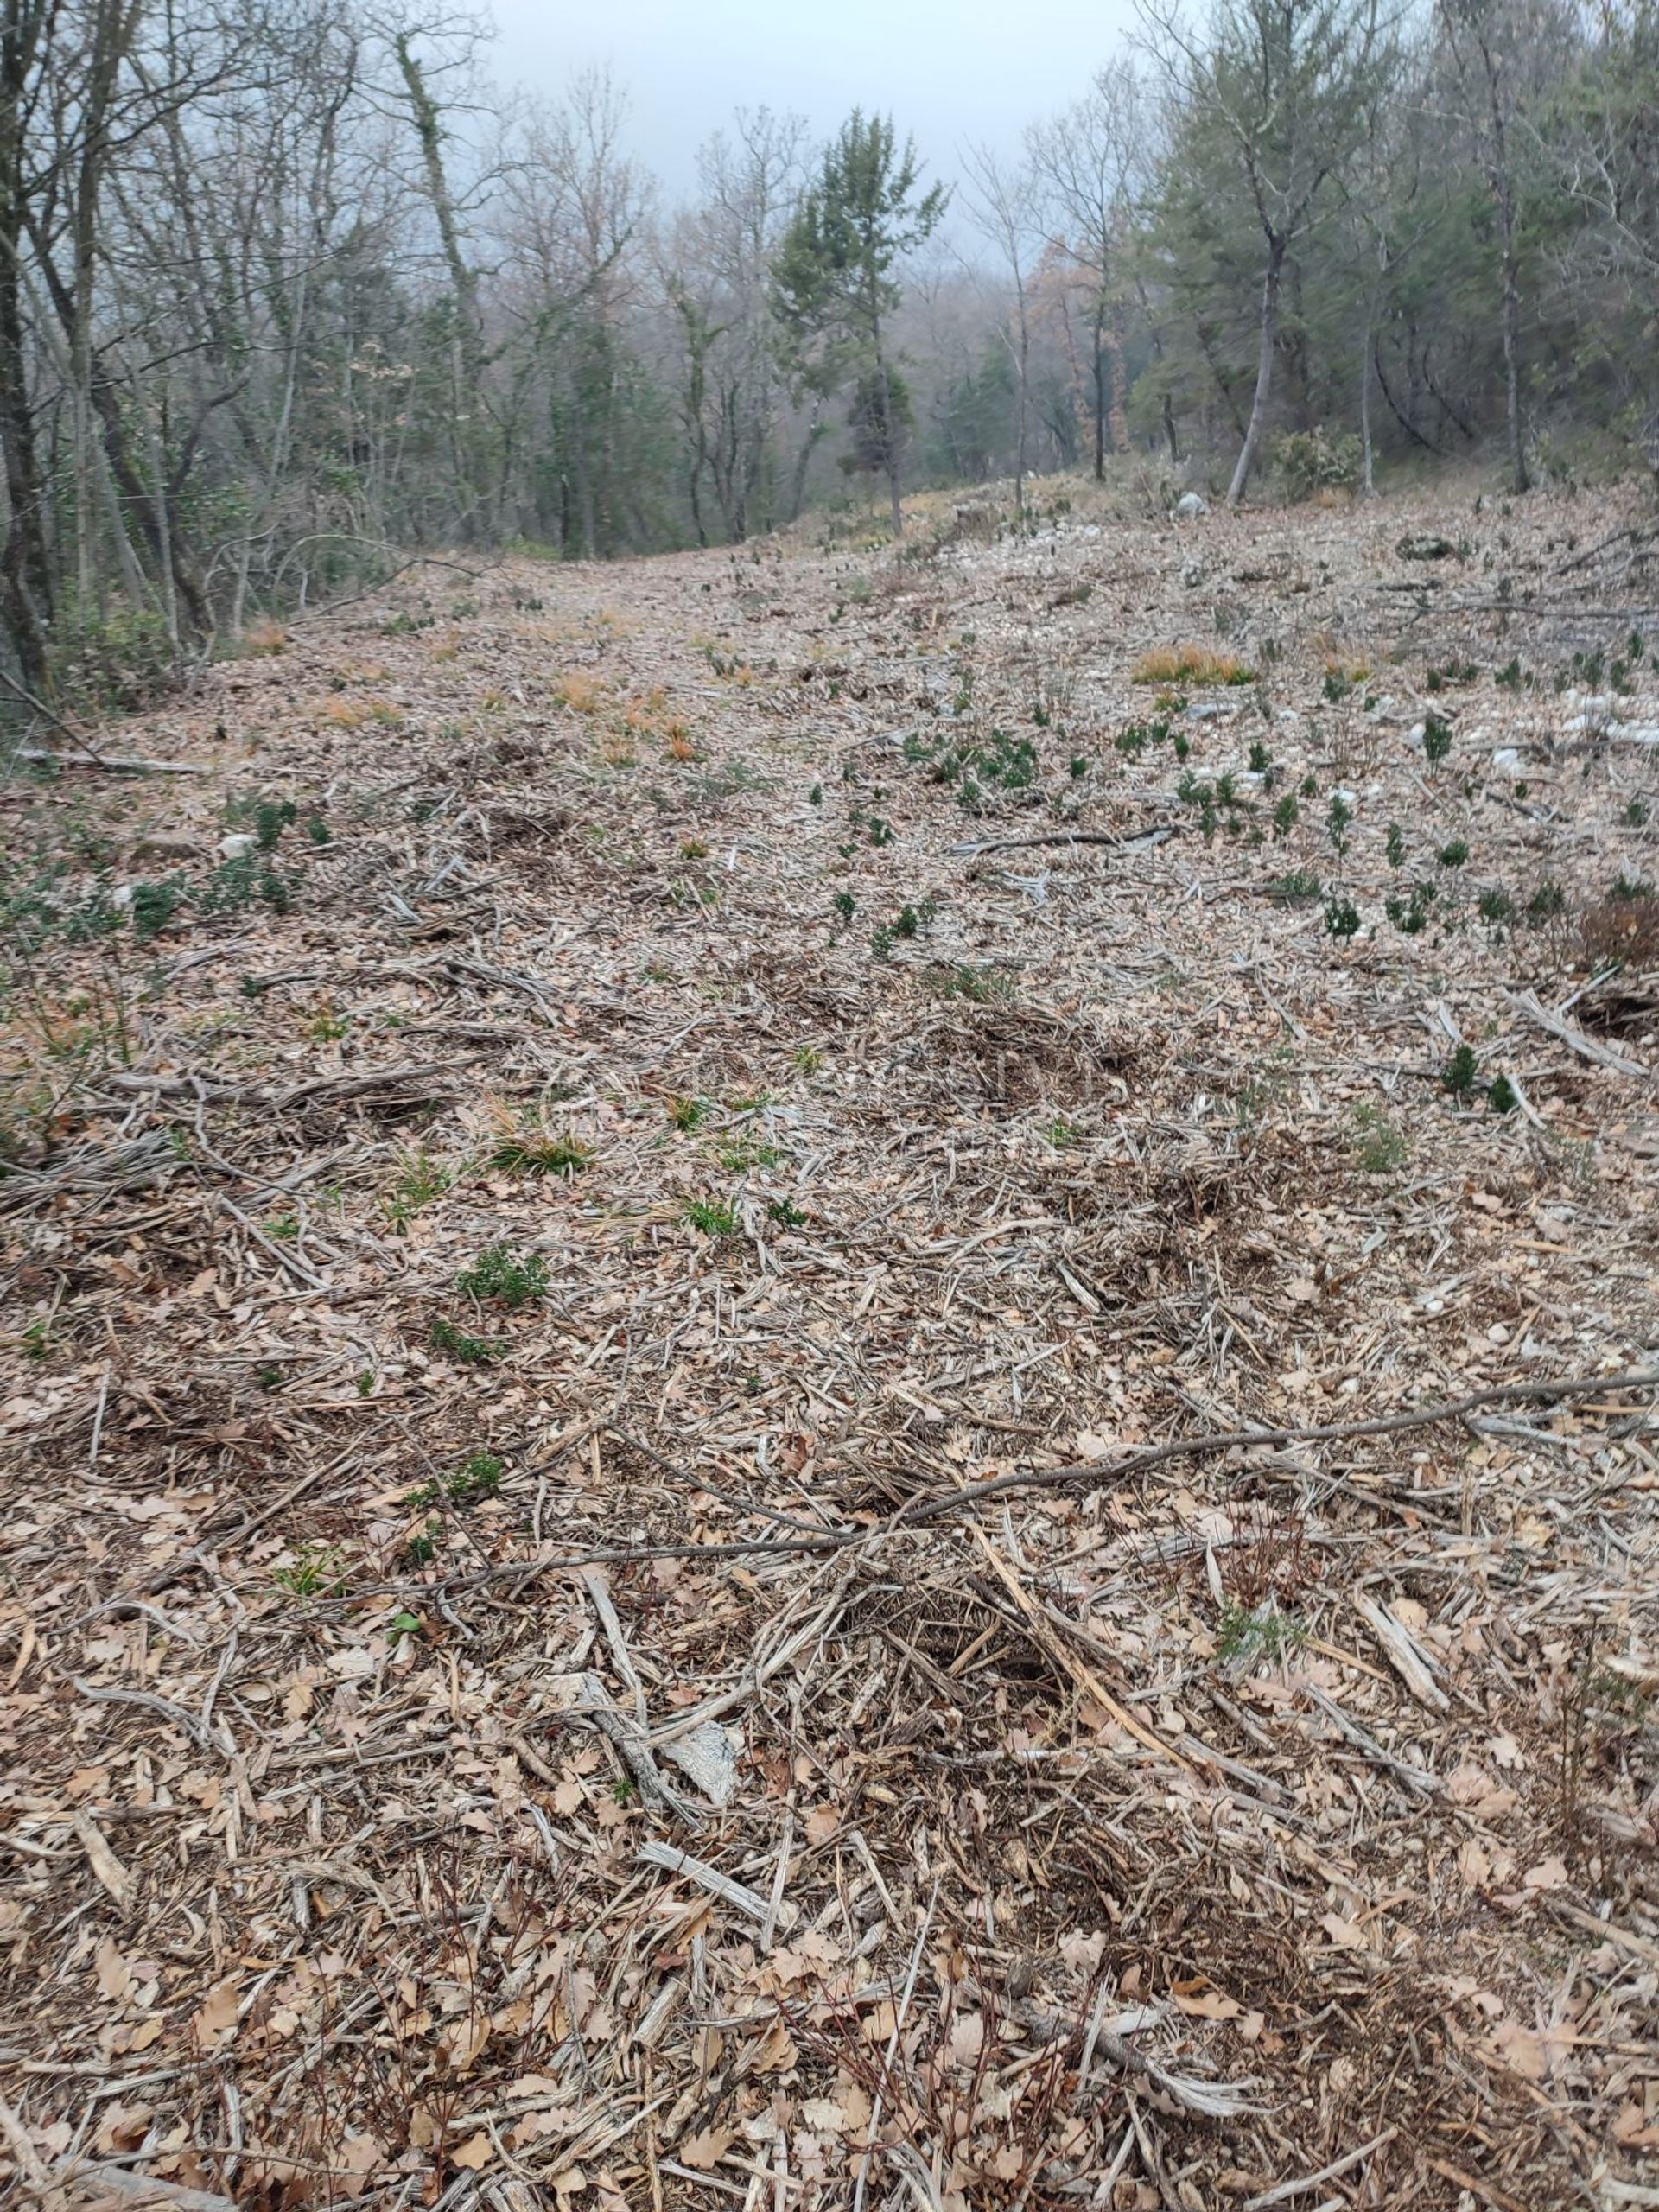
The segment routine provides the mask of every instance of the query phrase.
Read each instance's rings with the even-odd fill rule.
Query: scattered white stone
[[[1502,772],[1511,773],[1517,772],[1522,767],[1523,756],[1518,749],[1512,747],[1500,747],[1494,751],[1491,757],[1492,766]]]
[[[1184,520],[1193,519],[1208,512],[1208,503],[1195,492],[1189,491],[1182,496],[1176,505],[1173,512],[1175,518]]]
[[[116,887],[111,894],[111,904],[118,910],[124,910],[130,907],[134,895],[134,887],[129,884],[123,884]]]
[[[247,855],[256,849],[257,840],[252,835],[243,833],[230,833],[219,841],[218,850],[226,860],[235,860]]]

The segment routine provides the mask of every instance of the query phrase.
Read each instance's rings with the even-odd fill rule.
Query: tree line
[[[570,558],[747,539],[823,502],[881,502],[899,532],[906,486],[1013,478],[1020,513],[1031,475],[1137,453],[1170,473],[1195,465],[1236,502],[1270,471],[1281,489],[1374,486],[1379,467],[1497,451],[1516,492],[1541,468],[1659,461],[1659,0],[1217,1],[1202,17],[1142,0],[1138,30],[1061,114],[1030,123],[1020,152],[942,149],[961,175],[949,194],[880,109],[855,114],[822,147],[797,117],[741,111],[702,148],[696,190],[673,207],[630,151],[623,95],[594,75],[542,103],[491,92],[476,29],[378,13],[363,0],[0,0],[0,678],[36,707],[124,696],[214,641],[382,573],[399,549],[524,543]]]

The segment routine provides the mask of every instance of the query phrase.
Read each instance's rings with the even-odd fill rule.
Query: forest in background
[[[793,116],[741,111],[708,139],[694,195],[672,205],[631,149],[624,92],[589,75],[544,102],[493,91],[481,29],[386,16],[346,0],[0,0],[1,676],[21,710],[92,711],[134,704],[185,658],[388,571],[409,548],[508,546],[579,559],[747,539],[817,505],[900,513],[904,488],[1011,479],[1020,519],[1030,477],[1140,454],[1156,499],[1195,482],[1231,498],[1371,489],[1384,468],[1501,457],[1507,481],[1659,464],[1659,10],[1651,1],[1452,0],[1391,12],[1374,0],[1222,0],[1199,21],[1143,0],[1137,32],[1058,115],[1032,119],[1018,161],[976,149],[913,148],[875,105],[823,147]]]

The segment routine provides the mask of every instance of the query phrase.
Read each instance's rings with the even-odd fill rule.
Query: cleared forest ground
[[[1059,511],[1020,542],[944,509],[907,551],[764,548],[610,567],[432,565],[212,671],[186,700],[99,734],[101,749],[207,771],[131,779],[79,768],[0,789],[10,958],[0,1235],[3,1484],[3,2156],[43,2200],[528,2206],[1606,2206],[1659,2202],[1659,1643],[1651,1388],[1658,1360],[1658,594],[1635,493],[1155,522]]]

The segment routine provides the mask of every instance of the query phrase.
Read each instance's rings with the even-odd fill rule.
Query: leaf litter
[[[4,1241],[4,2146],[21,2189],[58,2202],[685,2207],[1639,2203],[1659,2141],[1654,1458],[1656,931],[1642,931],[1659,706],[1650,662],[1606,618],[1595,500],[1548,494],[1506,519],[1438,508],[1208,518],[1195,531],[1079,509],[993,544],[941,509],[907,556],[800,543],[601,569],[494,566],[446,620],[447,571],[415,571],[122,732],[121,753],[209,772],[127,781],[81,765],[3,789],[10,964],[0,1230]],[[1213,632],[1229,680],[1189,694],[1131,680]],[[1444,530],[1460,557],[1425,583],[1396,554],[1405,525]]]

